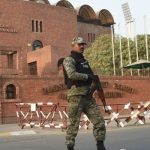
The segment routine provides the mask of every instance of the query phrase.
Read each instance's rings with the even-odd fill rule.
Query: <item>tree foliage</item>
[[[103,75],[113,75],[113,61],[112,44],[111,35],[109,34],[110,35],[105,35],[97,37],[90,47],[85,50],[85,56],[89,61],[93,69],[99,73]],[[120,41],[118,36],[117,35],[114,39],[115,58],[116,71],[116,75],[121,75],[120,50]],[[145,36],[143,35],[138,35],[137,38],[137,43],[138,43],[137,47],[138,51],[139,59],[147,59],[146,56],[146,47]],[[123,66],[125,66],[129,64],[129,57],[128,44],[128,40],[126,37],[122,37],[121,40],[121,44],[123,60]],[[136,45],[136,39],[132,40],[130,38],[129,43],[130,43],[131,61],[132,63],[136,61],[137,60]],[[124,74],[127,75],[131,74],[130,73],[130,70],[124,70]],[[150,50],[150,35],[148,35],[148,47]],[[133,74],[136,75],[137,75],[137,70],[133,70]]]

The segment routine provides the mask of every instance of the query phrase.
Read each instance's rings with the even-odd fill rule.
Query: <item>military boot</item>
[[[67,146],[67,150],[74,150],[74,147],[72,146]]]
[[[106,150],[105,145],[104,147],[104,142],[102,141],[98,141],[97,144],[97,150]]]

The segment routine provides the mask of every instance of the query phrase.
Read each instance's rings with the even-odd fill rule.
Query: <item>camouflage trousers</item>
[[[93,124],[93,133],[96,141],[103,141],[105,140],[105,136],[106,132],[105,123],[103,117],[100,112],[94,99],[90,99],[86,96],[83,96],[80,95],[76,96],[72,96],[68,97],[68,110],[69,122],[66,134],[66,145],[74,146],[75,142],[75,138],[77,135],[77,134],[79,127],[80,120],[81,114],[82,112],[86,114],[89,119]]]

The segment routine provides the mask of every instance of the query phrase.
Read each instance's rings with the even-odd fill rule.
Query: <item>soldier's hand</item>
[[[97,81],[99,79],[98,75],[94,75],[88,74],[88,78],[92,80],[93,81]]]
[[[104,106],[105,113],[111,114],[111,113],[110,109],[106,106]]]

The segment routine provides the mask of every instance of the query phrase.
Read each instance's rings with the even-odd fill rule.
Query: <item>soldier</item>
[[[66,143],[68,150],[74,150],[75,140],[79,127],[81,113],[84,112],[92,123],[93,123],[93,133],[95,137],[95,139],[97,143],[97,150],[106,150],[104,144],[105,137],[106,131],[104,119],[99,110],[95,100],[93,97],[89,96],[89,91],[91,87],[92,81],[94,81],[95,77],[87,61],[84,57],[83,55],[85,43],[82,37],[75,37],[72,42],[72,50],[70,56],[65,58],[63,62],[65,79],[65,83],[66,83],[68,91],[67,95],[68,105],[68,109],[69,123],[66,134]]]

